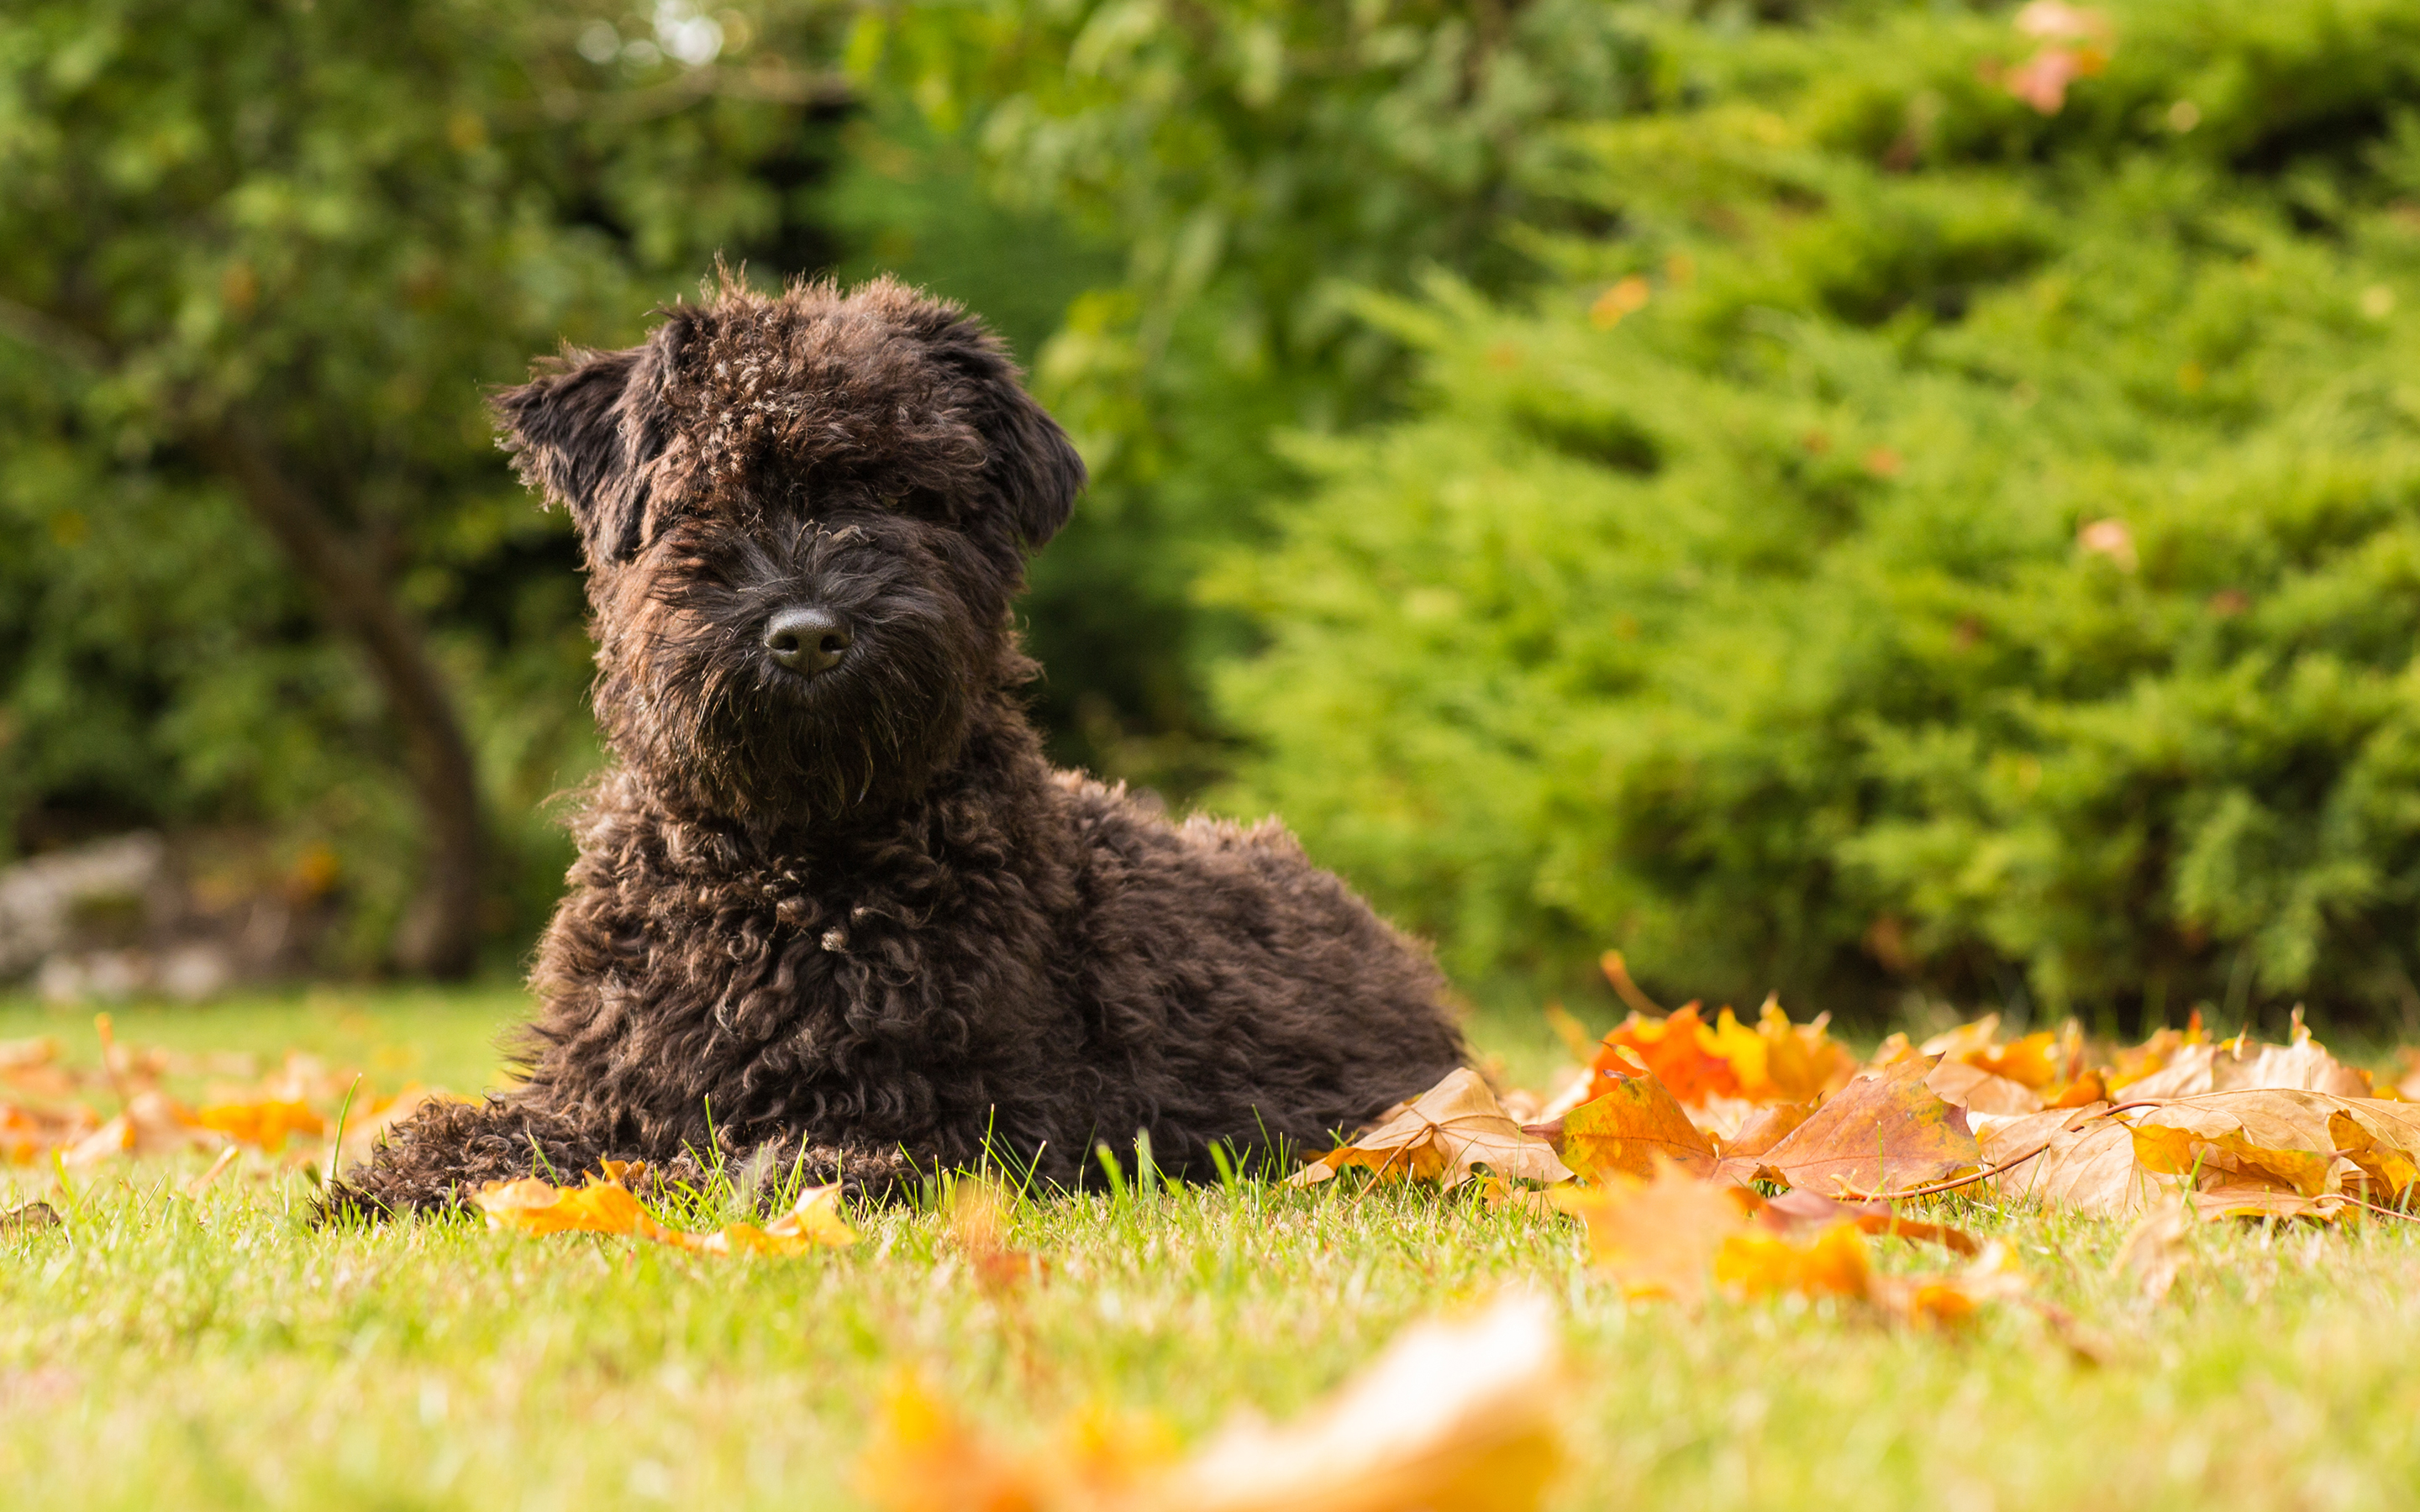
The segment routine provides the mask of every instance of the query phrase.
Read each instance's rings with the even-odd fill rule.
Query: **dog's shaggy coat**
[[[1203,1175],[1221,1143],[1247,1161],[1281,1140],[1307,1149],[1434,1084],[1463,1057],[1433,964],[1271,824],[1171,823],[1122,790],[1048,767],[1016,697],[1036,668],[1019,653],[1009,615],[1026,558],[1067,519],[1084,469],[1059,427],[1024,393],[1000,344],[956,308],[881,281],[851,293],[808,285],[771,298],[728,284],[705,304],[676,306],[639,348],[568,356],[498,399],[507,443],[527,481],[572,513],[584,548],[598,651],[597,711],[614,759],[575,822],[581,856],[536,961],[527,1083],[483,1104],[433,1103],[400,1127],[337,1191],[338,1203],[386,1212],[452,1204],[478,1183],[544,1171],[566,1180],[613,1156],[681,1171],[719,1155],[875,1186],[993,1156],[1061,1184],[1085,1180],[1103,1142],[1130,1157],[1139,1131],[1164,1169]],[[768,621],[802,606],[836,628],[822,670],[800,675],[769,653]]]

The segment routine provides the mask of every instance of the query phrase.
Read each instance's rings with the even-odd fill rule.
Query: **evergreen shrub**
[[[1651,991],[1872,1012],[1910,992],[2149,1021],[2207,1000],[2232,1017],[2308,999],[2317,1014],[2412,1016],[2420,997],[2420,9],[2379,0],[2132,0],[2096,11],[1840,5],[1804,23],[1732,26],[1641,17],[1655,54],[1651,108],[1578,130],[1586,167],[1558,188],[1606,213],[1606,234],[1531,236],[1554,286],[1511,302],[1438,275],[1420,299],[1368,298],[1363,313],[1421,353],[1424,397],[1403,421],[1356,439],[1301,438],[1294,455],[1323,482],[1269,548],[1230,558],[1210,592],[1254,617],[1266,644],[1222,673],[1220,705],[1256,752],[1225,803],[1283,811],[1311,847],[1425,933],[1474,989],[1579,985],[1601,949],[1621,947]]]

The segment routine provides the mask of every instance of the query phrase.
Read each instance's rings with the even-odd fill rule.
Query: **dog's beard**
[[[737,616],[734,627],[695,626],[690,634],[650,647],[643,678],[608,680],[618,716],[609,721],[617,739],[637,736],[651,748],[650,767],[677,775],[694,802],[735,817],[781,822],[824,823],[871,817],[918,795],[954,760],[966,734],[976,666],[934,607],[895,603],[867,607],[851,616],[856,638],[847,661],[809,680],[784,671],[762,654],[752,617]]]

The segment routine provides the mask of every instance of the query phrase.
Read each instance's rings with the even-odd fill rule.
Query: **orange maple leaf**
[[[1741,1088],[1731,1062],[1714,1048],[1710,1028],[1701,1022],[1697,1006],[1692,1003],[1657,1021],[1636,1011],[1603,1039],[1599,1053],[1590,1065],[1591,1085],[1629,1077],[1641,1066],[1684,1104],[1702,1105],[1712,1096],[1739,1096]]]
[[[203,1107],[194,1115],[197,1124],[235,1141],[272,1152],[282,1149],[291,1134],[318,1137],[325,1133],[326,1121],[305,1103],[293,1100],[265,1100],[254,1102],[219,1103]]]
[[[558,1188],[537,1177],[487,1184],[472,1199],[487,1215],[490,1229],[537,1234],[572,1231],[629,1235],[700,1254],[798,1255],[813,1248],[854,1243],[858,1235],[837,1214],[838,1184],[813,1188],[800,1196],[790,1211],[763,1229],[745,1223],[727,1225],[715,1232],[696,1233],[672,1228],[648,1214],[634,1195],[611,1173],[575,1189]]]
[[[1581,1178],[1595,1182],[1615,1172],[1647,1177],[1658,1157],[1675,1162],[1699,1176],[1710,1174],[1715,1164],[1715,1151],[1659,1080],[1651,1076],[1635,1076],[1615,1080],[1605,1093],[1563,1115],[1560,1151],[1563,1160]]]
[[[1544,1195],[1554,1206],[1583,1220],[1594,1266],[1618,1283],[1627,1297],[1665,1297],[1693,1306],[1704,1297],[1715,1255],[1728,1238],[1744,1229],[1755,1198],[1740,1189],[1720,1187],[1697,1178],[1668,1160],[1658,1160],[1650,1180],[1617,1175],[1596,1189],[1556,1188]]]
[[[1961,1109],[1947,1103],[1924,1085],[1934,1065],[1921,1057],[1895,1065],[1875,1076],[1852,1083],[1769,1150],[1762,1162],[1794,1186],[1808,1186],[1824,1195],[1884,1191],[1930,1182],[1981,1163],[1980,1150]]]

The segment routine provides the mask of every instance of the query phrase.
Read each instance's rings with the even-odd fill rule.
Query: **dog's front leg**
[[[572,1184],[617,1156],[601,1131],[571,1117],[513,1099],[490,1097],[481,1103],[432,1100],[387,1134],[367,1161],[355,1166],[332,1186],[321,1206],[323,1217],[350,1213],[373,1219],[459,1208],[484,1184],[536,1175],[561,1184]]]

